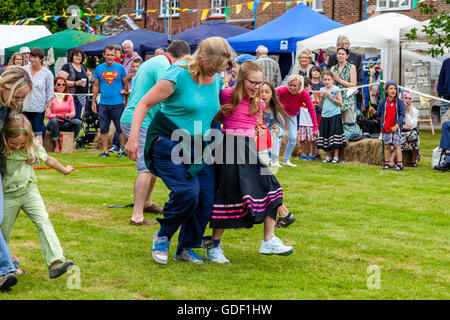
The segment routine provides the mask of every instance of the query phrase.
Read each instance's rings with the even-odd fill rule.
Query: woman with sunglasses
[[[222,90],[220,96],[221,108],[219,117],[223,124],[224,139],[215,154],[216,172],[216,194],[209,228],[213,228],[212,237],[206,237],[203,242],[203,246],[207,248],[206,259],[218,263],[229,263],[228,259],[224,256],[221,244],[221,239],[225,229],[250,228],[255,224],[264,223],[264,233],[260,248],[259,253],[269,255],[290,255],[293,251],[293,247],[284,245],[274,234],[277,214],[277,209],[283,205],[283,194],[281,186],[270,170],[258,157],[255,136],[260,134],[265,104],[261,97],[260,88],[264,85],[262,68],[259,63],[248,60],[243,63],[237,76],[235,87]]]
[[[60,131],[74,131],[74,139],[76,139],[81,128],[81,121],[74,118],[76,114],[73,96],[68,93],[68,89],[67,80],[61,76],[57,76],[54,81],[55,97],[51,100],[51,104],[47,107],[46,116],[49,120],[46,128],[51,132],[52,140],[54,141],[55,145],[53,152],[57,153],[61,152],[61,147],[59,140]]]

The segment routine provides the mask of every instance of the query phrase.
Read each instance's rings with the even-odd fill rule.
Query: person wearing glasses
[[[263,70],[259,63],[248,60],[243,63],[237,76],[235,87],[223,89],[220,95],[221,109],[217,118],[223,123],[223,129],[224,137],[215,154],[216,171],[216,189],[214,205],[211,216],[210,226],[213,230],[211,238],[206,237],[202,245],[207,248],[206,259],[217,263],[229,263],[228,259],[224,256],[221,241],[225,229],[250,228],[257,224],[264,223],[264,232],[260,247],[259,253],[267,255],[290,255],[293,251],[293,247],[284,245],[274,234],[277,215],[277,209],[283,205],[283,192],[281,186],[273,174],[257,155],[256,136],[264,132],[262,126],[265,104],[261,96],[261,88],[264,84]]]
[[[169,200],[164,204],[163,218],[156,218],[161,226],[153,238],[152,258],[158,263],[167,265],[168,253],[172,236],[179,230],[178,245],[175,255],[175,260],[191,263],[204,263],[203,259],[192,249],[200,247],[206,227],[209,221],[214,202],[215,179],[213,163],[204,159],[192,159],[188,155],[206,154],[206,141],[212,121],[220,109],[219,96],[223,83],[220,73],[230,67],[234,52],[226,40],[221,37],[210,37],[201,42],[192,56],[187,56],[171,66],[158,82],[139,101],[133,114],[129,137],[125,150],[130,160],[136,160],[139,155],[139,132],[145,117],[149,110],[162,101],[161,109],[156,112],[148,128],[144,153],[146,166],[154,174],[160,177],[170,191]],[[174,160],[172,154],[178,155],[186,147],[190,147],[191,141],[193,146],[190,153],[182,153],[192,161]],[[189,136],[180,143],[171,139],[178,132]],[[200,141],[201,150],[194,141]]]
[[[53,152],[57,153],[61,152],[61,146],[59,142],[59,137],[60,131],[74,131],[74,139],[76,139],[81,128],[81,122],[79,119],[75,119],[76,111],[74,104],[74,99],[72,95],[68,94],[68,90],[67,80],[61,76],[57,76],[54,81],[55,95],[46,111],[46,116],[49,120],[46,128],[51,132],[52,140],[54,141],[55,145]]]

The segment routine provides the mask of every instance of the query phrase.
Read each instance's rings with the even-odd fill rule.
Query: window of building
[[[211,0],[211,8],[212,8],[211,12],[211,16],[223,16],[225,15],[225,11],[224,10],[227,5],[227,0]]]
[[[178,8],[180,7],[179,4],[179,0],[160,0],[160,17],[164,17],[164,8]],[[179,15],[179,10],[174,10],[172,9],[171,12],[172,17],[178,17]],[[169,10],[166,10],[166,16],[167,18],[170,14]]]
[[[141,11],[144,10],[143,5],[143,0],[136,0],[136,6],[135,10],[137,11]],[[136,13],[135,18],[136,19],[142,19],[142,13]]]
[[[310,8],[317,11],[322,12],[323,10],[323,0],[313,0],[310,2],[303,1],[303,3],[307,5]]]
[[[410,10],[411,8],[411,0],[377,0],[377,6],[380,11],[399,10]]]

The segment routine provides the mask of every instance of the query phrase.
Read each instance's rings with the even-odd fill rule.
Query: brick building
[[[162,8],[169,6],[184,9],[198,10],[194,12],[183,12],[172,9],[172,33],[175,34],[197,26],[210,19],[220,19],[241,26],[253,29],[255,24],[255,13],[248,8],[247,1],[239,0],[127,0],[126,12],[131,13],[134,9],[138,11],[144,10],[156,10],[156,12],[149,12],[145,14],[137,14],[134,18],[135,23],[140,27],[159,32],[164,32],[165,21]],[[309,3],[304,0],[305,4],[332,19],[347,25],[366,19],[366,0],[313,0]],[[407,15],[419,21],[424,21],[430,17],[419,14],[418,8],[412,9],[412,0],[367,0],[367,17],[380,13],[395,12]],[[256,26],[258,27],[278,17],[297,4],[297,1],[290,1],[286,2],[274,1],[263,10],[264,4],[270,1],[261,1],[257,7],[256,18]],[[440,15],[443,11],[450,12],[450,5],[445,4],[445,0],[432,2]],[[202,10],[211,8],[205,21],[201,21]],[[225,18],[225,6],[230,6],[229,19]],[[167,10],[166,19],[166,26],[168,26],[169,14]],[[241,10],[237,12],[240,4]]]

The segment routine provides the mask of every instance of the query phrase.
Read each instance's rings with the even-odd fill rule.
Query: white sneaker
[[[287,166],[296,167],[298,166],[290,162],[290,160],[286,160],[288,161],[284,161],[284,165]]]
[[[205,257],[205,259],[210,261],[222,264],[229,263],[229,260],[224,256],[223,251],[221,244],[219,244],[219,246],[211,248],[212,249],[207,249]]]
[[[271,166],[274,167],[282,168],[283,166],[278,162],[280,161],[276,161],[272,162]]]
[[[170,243],[167,236],[159,237],[158,234],[159,231],[157,231],[154,236],[153,239],[153,246],[151,250],[153,259],[158,263],[163,264],[167,264],[168,260],[168,254]]]
[[[293,253],[293,247],[291,246],[285,246],[280,239],[273,235],[273,237],[269,240],[267,242],[263,240],[261,242],[259,253],[267,255],[289,255]]]

